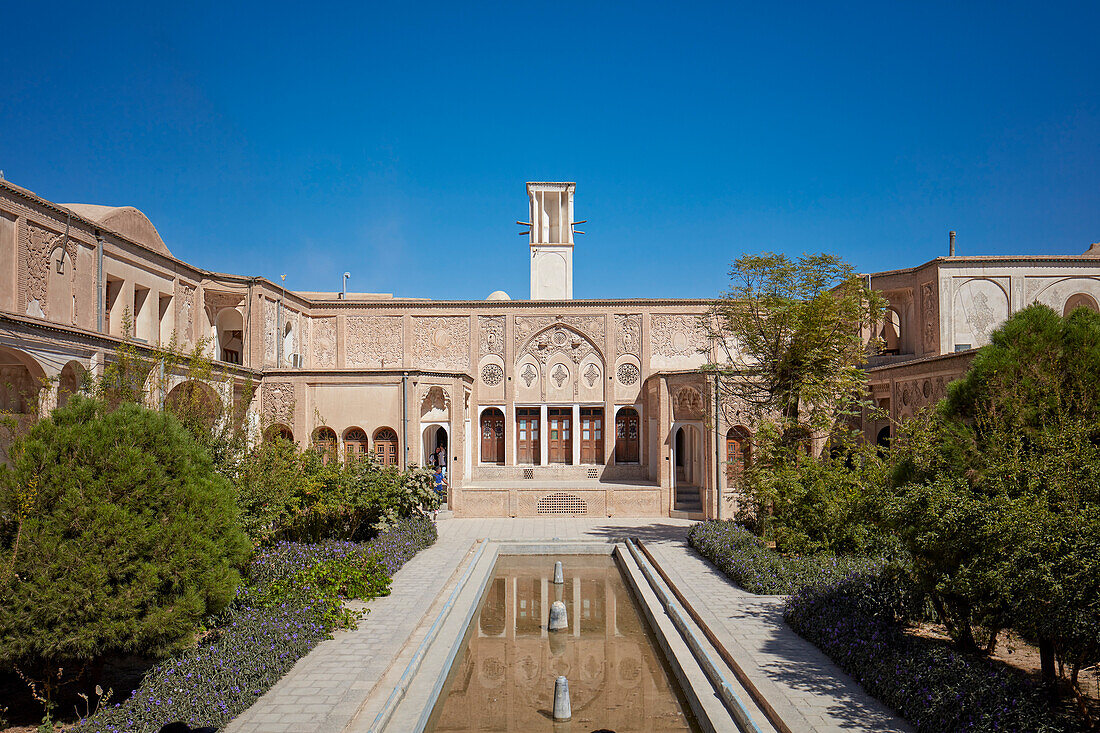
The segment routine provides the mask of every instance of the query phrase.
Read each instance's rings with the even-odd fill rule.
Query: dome
[[[61,204],[74,213],[121,235],[158,253],[171,256],[171,254],[151,221],[139,210],[130,206],[115,207],[89,204]]]
[[[510,296],[505,292],[501,290],[495,290],[485,299],[490,301],[503,300],[511,300]]]

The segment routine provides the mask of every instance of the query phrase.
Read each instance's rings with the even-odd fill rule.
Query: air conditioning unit
[[[290,363],[293,368],[303,368],[303,358],[300,353],[290,354]]]

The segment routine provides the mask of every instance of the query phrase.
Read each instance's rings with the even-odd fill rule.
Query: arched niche
[[[576,395],[578,400],[582,402],[604,402],[606,376],[602,361],[597,354],[591,353],[580,362],[577,374],[577,386]]]
[[[526,355],[518,361],[515,376],[515,393],[517,402],[528,403],[542,402],[542,374],[543,370],[541,365],[532,355]]]
[[[1096,298],[1087,293],[1079,292],[1073,294],[1068,297],[1063,308],[1063,316],[1067,316],[1079,307],[1083,307],[1094,312],[1100,312]]]
[[[575,401],[573,385],[575,377],[574,372],[575,366],[560,357],[548,363],[544,378],[544,392],[546,396],[546,401],[558,403],[566,402],[571,403]]]
[[[184,380],[175,385],[166,395],[164,403],[165,409],[176,414],[179,419],[186,424],[198,424],[210,429],[222,415],[224,409],[222,401],[216,391],[209,384],[196,380]]]
[[[31,415],[37,412],[41,390],[46,384],[46,375],[44,369],[34,357],[23,351],[8,347],[0,347],[0,410],[17,415]]]
[[[86,370],[80,362],[70,361],[63,366],[58,379],[58,389],[57,406],[62,407],[66,406],[71,396],[79,392],[83,386]]]
[[[1008,294],[1001,284],[993,280],[981,278],[976,278],[963,282],[955,293],[952,316],[952,324],[954,332],[954,343],[957,348],[965,346],[976,348],[989,343],[990,333],[1008,318],[1009,308]]]
[[[58,247],[50,254],[47,273],[46,303],[47,315],[51,321],[68,325],[74,323],[74,292],[75,262],[72,257],[67,257],[64,248]]]
[[[284,440],[294,444],[294,438],[293,431],[286,424],[277,423],[269,426],[263,431],[263,437],[266,442],[274,442],[277,440]]]
[[[482,401],[503,401],[505,392],[505,384],[507,380],[503,359],[499,355],[490,354],[483,357],[478,364],[477,376],[479,393]]]
[[[215,320],[215,337],[217,348],[217,359],[234,364],[241,364],[244,347],[243,343],[244,327],[244,320],[241,311],[237,308],[224,308],[219,311]]]
[[[608,375],[608,383],[614,383],[615,402],[635,402],[639,399],[642,381],[642,373],[639,359],[633,355],[623,355],[616,360],[614,372]]]

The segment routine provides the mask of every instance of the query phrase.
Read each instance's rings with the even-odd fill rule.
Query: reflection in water
[[[552,582],[553,558],[506,556],[499,559],[480,612],[469,629],[467,649],[455,663],[427,730],[445,732],[501,731],[506,732],[563,730],[550,720],[555,677],[565,675],[569,680],[573,718],[567,730],[577,733],[606,729],[620,733],[696,730],[656,651],[613,558],[606,556],[570,556],[564,561],[566,583],[555,586]],[[550,634],[546,627],[550,603],[561,599],[567,608],[570,629]]]

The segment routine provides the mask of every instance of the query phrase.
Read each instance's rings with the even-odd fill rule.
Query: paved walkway
[[[535,518],[531,519],[453,519],[439,523],[440,540],[405,565],[395,576],[391,595],[369,603],[370,612],[355,631],[338,631],[334,639],[320,644],[250,708],[226,727],[225,733],[282,733],[344,730],[352,720],[371,721],[423,636],[422,621],[435,615],[458,578],[475,539],[609,539],[635,535],[645,542],[665,569],[794,731],[907,731],[911,730],[853,683],[814,647],[797,636],[783,623],[778,598],[754,596],[738,589],[686,546],[684,538],[691,522],[674,519],[611,519]]]

